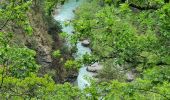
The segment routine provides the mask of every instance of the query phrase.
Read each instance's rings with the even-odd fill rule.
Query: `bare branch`
[[[6,26],[9,21],[9,18],[0,29],[1,30]]]

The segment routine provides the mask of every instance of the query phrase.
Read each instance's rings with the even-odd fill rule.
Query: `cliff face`
[[[18,34],[15,35],[15,36],[13,41],[19,45],[26,46],[31,49],[34,49],[37,53],[36,60],[37,58],[37,64],[38,62],[40,66],[41,64],[40,72],[40,76],[45,74],[51,71],[51,70],[55,71],[54,76],[55,77],[53,77],[56,82],[62,82],[64,79],[66,75],[66,72],[63,66],[63,62],[60,62],[60,59],[56,59],[52,57],[52,52],[57,49],[61,49],[63,45],[63,42],[59,37],[58,33],[60,32],[60,28],[59,26],[54,20],[51,16],[43,16],[45,15],[41,7],[36,5],[33,5],[32,8],[33,9],[29,11],[28,16],[30,23],[33,29],[33,34],[30,36],[26,35],[21,28],[12,27],[13,32]],[[65,58],[63,54],[63,57],[65,60],[66,56]]]
[[[55,73],[54,77],[53,77],[56,82],[62,82],[66,76],[66,72],[63,66],[63,64],[64,63],[60,62],[60,59],[56,59],[52,57],[52,53],[54,50],[61,49],[63,46],[63,42],[59,37],[58,33],[60,32],[60,28],[58,25],[51,16],[44,16],[43,12],[34,10],[30,13],[29,14],[30,22],[34,30],[33,35],[33,36],[28,38],[28,42],[31,47],[37,51],[37,62],[42,66],[40,70],[40,73],[43,74],[47,73],[49,71],[54,70],[55,72]],[[65,58],[64,56],[63,58]]]
[[[27,37],[28,43],[27,45],[32,48],[36,50],[37,52],[37,59],[38,63],[42,66],[42,68],[41,72],[44,73],[48,70],[51,65],[52,61],[51,53],[52,51],[52,39],[50,35],[48,33],[48,27],[45,23],[42,17],[42,14],[38,12],[33,11],[27,15],[29,15],[30,22],[33,28],[33,35],[31,37]]]

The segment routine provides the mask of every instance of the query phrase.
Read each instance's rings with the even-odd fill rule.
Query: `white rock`
[[[101,70],[102,69],[102,65],[101,65],[97,62],[96,62],[90,66],[89,67],[88,65],[86,70],[90,72],[97,72]]]
[[[82,45],[86,47],[90,45],[90,41],[88,40],[83,40],[81,43]]]
[[[127,81],[130,82],[134,80],[135,79],[135,75],[130,71],[126,73]]]

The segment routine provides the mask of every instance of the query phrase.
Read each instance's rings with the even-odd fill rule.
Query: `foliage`
[[[1,6],[0,11],[0,21],[4,24],[0,24],[3,26],[0,26],[0,30],[1,30],[6,26],[7,26],[8,23],[12,21],[13,22],[23,28],[27,34],[28,33],[30,35],[31,35],[33,30],[32,29],[29,23],[29,21],[27,17],[27,13],[24,13],[30,9],[29,5],[30,6],[32,2],[31,0],[24,1],[20,0],[10,1],[12,0],[2,0],[0,3]]]
[[[114,80],[115,79],[120,81],[124,81],[125,77],[124,74],[126,73],[124,73],[122,68],[116,63],[116,59],[112,60],[113,59],[110,59],[106,61],[101,64],[104,65],[102,70],[99,72],[98,77],[103,81],[107,81]]]
[[[121,2],[123,0],[116,0],[116,2],[112,0],[104,0],[107,4],[102,7],[98,5],[98,0],[94,0],[89,3],[84,4],[83,6],[76,11],[76,17],[73,22],[76,34],[72,36],[75,43],[80,38],[89,38],[92,43],[91,46],[93,52],[92,55],[85,55],[81,61],[71,60],[66,61],[65,68],[69,70],[77,70],[81,67],[82,63],[87,64],[97,61],[100,61],[104,67],[100,74],[99,79],[105,79],[100,82],[92,82],[91,86],[81,91],[76,87],[73,86],[68,83],[62,84],[55,84],[51,77],[47,75],[39,77],[37,72],[39,67],[35,60],[36,52],[25,47],[19,47],[10,44],[11,40],[15,34],[14,33],[6,32],[4,28],[9,24],[13,25],[15,23],[24,29],[29,35],[33,31],[30,25],[27,16],[27,12],[31,6],[32,0],[2,0],[0,3],[0,22],[2,23],[0,27],[0,99],[44,99],[57,100],[55,99],[64,100],[95,100],[99,99],[110,100],[117,99],[115,100],[129,99],[142,100],[153,99],[151,98],[166,100],[170,99],[170,50],[170,31],[169,13],[170,4],[166,3],[162,0],[129,0],[125,3]],[[128,64],[127,69],[136,68],[139,77],[135,80],[131,82],[124,82],[122,72],[125,69],[124,64]],[[45,8],[46,15],[50,16],[53,8],[60,2],[65,2],[62,0],[42,0]],[[132,4],[143,7],[148,6],[155,6],[158,8],[153,10],[146,9],[143,11],[133,12],[129,6]],[[60,57],[61,55],[59,50],[57,50],[52,53],[54,57]],[[118,6],[113,3],[124,3]]]
[[[64,4],[65,1],[68,1],[66,0],[44,0],[44,3],[45,7],[44,5],[45,9],[44,7],[46,15],[50,16],[51,14],[54,10],[54,8],[58,5],[56,4],[62,3],[60,4]]]
[[[112,7],[105,7],[105,9],[99,10],[95,15],[95,16],[90,19],[83,16],[79,18],[75,22],[75,28],[79,30],[75,30],[80,33],[80,37],[85,37],[90,36],[89,38],[93,41],[92,44],[92,48],[94,49],[94,53],[102,58],[107,57],[111,57],[113,56],[122,58],[122,60],[125,60],[129,58],[129,56],[136,55],[137,49],[136,41],[137,35],[135,34],[136,30],[128,23],[123,20],[120,20],[120,18],[111,13],[119,13]],[[82,31],[84,28],[79,26],[87,26],[85,29],[88,31]],[[78,23],[80,23],[81,21],[82,25]],[[82,22],[82,21],[83,20],[86,22]],[[90,12],[88,13],[92,13],[94,12]],[[85,25],[88,24],[90,25]],[[123,29],[122,27],[123,25]],[[99,44],[101,45],[98,45]]]
[[[168,20],[169,16],[169,3],[167,3],[163,0],[129,0],[124,3],[117,6],[112,5],[109,3],[117,3],[110,0],[105,0],[106,5],[102,7],[94,7],[97,0],[90,2],[80,8],[76,12],[76,18],[73,22],[76,32],[76,37],[81,39],[82,38],[89,38],[91,42],[91,47],[93,51],[91,56],[86,56],[85,59],[90,60],[93,56],[99,60],[104,66],[103,70],[99,73],[99,79],[106,79],[103,81],[114,80],[121,80],[122,78],[121,73],[119,77],[120,72],[126,69],[136,68],[139,78],[132,82],[128,83],[114,81],[111,83],[107,83],[95,84],[88,88],[87,89],[89,95],[90,93],[89,99],[103,98],[107,100],[118,99],[141,99],[145,100],[154,97],[157,99],[169,99],[169,88],[168,90],[169,82],[169,62],[168,60],[170,56],[169,45],[170,40],[169,36],[169,26],[170,24]],[[150,8],[154,7],[157,9],[150,9],[138,10],[138,8],[134,11],[135,8],[130,8],[131,4],[136,5],[136,7],[146,7]],[[116,69],[118,65],[120,68]],[[126,67],[123,65],[127,64]]]
[[[34,58],[36,54],[35,51],[31,50],[27,48],[20,48],[15,46],[11,46],[10,43],[11,38],[13,37],[11,33],[6,33],[0,32],[0,63],[2,71],[1,74],[1,87],[5,79],[3,79],[7,77],[22,78],[20,79],[30,76],[31,73],[37,73],[39,67],[36,63],[35,58]]]
[[[70,69],[74,70],[78,70],[81,66],[81,62],[80,61],[72,60],[67,60],[64,65],[66,69],[72,70]]]
[[[46,75],[43,77],[38,77],[37,75],[33,74],[30,75],[32,76],[27,77],[24,79],[19,79],[12,77],[5,77],[4,80],[3,87],[5,88],[1,88],[1,93],[0,95],[1,99],[17,99],[15,100],[22,99],[45,99],[55,100],[59,98],[62,98],[59,100],[68,100],[72,99],[73,100],[79,93],[78,94],[79,90],[76,88],[71,86],[70,84],[66,83],[62,85],[58,84],[56,85],[52,79],[47,75]]]
[[[95,62],[96,60],[97,62],[97,58],[94,56],[87,53],[85,55],[84,54],[82,59],[81,59],[83,64],[87,64],[87,65]]]
[[[58,58],[62,55],[61,54],[60,50],[55,50],[57,51],[54,51],[52,55],[56,58]]]

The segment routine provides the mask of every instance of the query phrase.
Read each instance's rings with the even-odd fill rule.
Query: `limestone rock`
[[[83,40],[81,43],[82,45],[86,47],[90,45],[90,41],[88,40]]]
[[[135,78],[134,72],[133,74],[132,71],[130,71],[126,73],[126,78],[128,79],[125,79],[129,82],[133,81]]]
[[[102,65],[101,65],[97,62],[96,62],[90,66],[88,66],[86,70],[90,72],[92,72],[96,73],[102,69]]]

